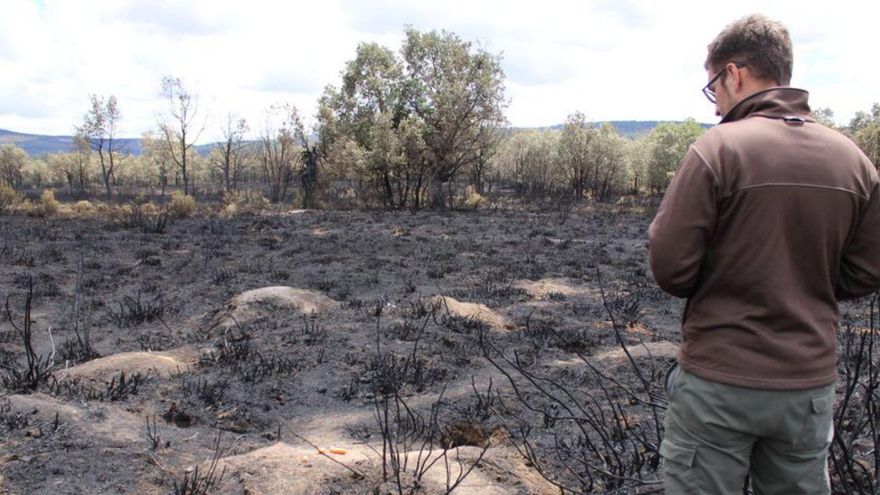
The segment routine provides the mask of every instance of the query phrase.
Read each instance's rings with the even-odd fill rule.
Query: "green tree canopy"
[[[870,112],[858,112],[851,122],[847,130],[855,141],[872,161],[876,167],[880,168],[880,103],[874,103]]]
[[[27,154],[20,148],[12,144],[5,144],[0,147],[0,180],[10,187],[20,187],[23,180],[23,172],[27,163]]]
[[[321,149],[332,163],[344,153],[350,155],[352,144],[362,150],[365,168],[359,171],[369,175],[365,182],[377,193],[385,207],[420,207],[422,195],[428,186],[431,206],[445,206],[443,183],[453,180],[461,171],[484,165],[497,141],[497,129],[504,124],[503,110],[506,104],[500,58],[446,31],[421,32],[409,27],[399,57],[387,48],[374,43],[363,43],[358,46],[355,58],[344,67],[340,88],[328,86],[321,99],[318,118]]]
[[[704,129],[693,119],[689,119],[682,123],[661,123],[651,131],[647,139],[648,150],[647,155],[647,177],[651,191],[657,193],[665,191],[671,178],[690,146],[700,136],[704,133]]]

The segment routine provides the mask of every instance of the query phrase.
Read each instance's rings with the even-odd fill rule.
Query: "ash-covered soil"
[[[655,383],[676,350],[680,304],[655,288],[647,268],[647,229],[652,213],[640,207],[588,206],[574,212],[302,212],[264,216],[174,220],[163,234],[150,234],[104,219],[39,219],[23,216],[0,216],[0,293],[12,314],[0,323],[0,360],[5,378],[0,406],[1,493],[203,493],[258,494],[398,493],[398,483],[421,493],[444,493],[466,471],[454,493],[507,494],[559,493],[523,455],[523,432],[529,429],[533,455],[564,477],[563,461],[554,457],[590,449],[557,443],[568,431],[573,444],[579,431],[528,382],[528,374],[545,378],[572,394],[572,401],[595,396],[609,426],[612,438],[607,439],[634,464],[615,464],[601,447],[583,459],[617,471],[593,481],[596,492],[628,484],[627,478],[656,478],[651,457],[637,440],[628,445],[626,435],[651,437],[652,418],[624,390],[642,390],[616,335],[630,345],[631,354]],[[28,380],[28,362],[22,338],[28,289],[33,287],[29,328],[34,354],[49,376]],[[613,390],[599,378],[605,374],[621,384]],[[523,386],[519,398],[507,375]]]

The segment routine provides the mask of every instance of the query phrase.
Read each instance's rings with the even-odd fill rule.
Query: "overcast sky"
[[[0,15],[0,128],[40,134],[70,134],[87,109],[89,94],[116,95],[122,114],[121,135],[133,137],[156,127],[156,115],[165,108],[158,95],[163,75],[179,76],[198,98],[206,128],[200,140],[206,142],[219,136],[219,122],[230,112],[246,118],[255,134],[265,124],[265,108],[276,103],[293,103],[309,116],[314,114],[317,99],[326,84],[339,84],[339,74],[360,41],[376,41],[398,51],[405,24],[421,30],[446,29],[502,55],[509,101],[508,118],[514,126],[544,126],[561,122],[576,109],[594,120],[679,120],[692,117],[701,122],[716,122],[713,109],[700,92],[707,79],[702,67],[707,43],[731,20],[758,11],[787,24],[795,46],[794,86],[809,89],[813,107],[832,107],[837,121],[846,124],[857,110],[867,110],[880,99],[880,66],[877,62],[876,22],[880,17],[880,2],[845,0],[827,2],[738,0],[734,2],[603,0],[484,1],[480,0],[411,1],[395,0],[237,0],[1,0]]]

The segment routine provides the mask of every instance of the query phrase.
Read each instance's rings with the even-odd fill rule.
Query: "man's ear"
[[[740,71],[736,64],[731,62],[724,67],[727,72],[726,77],[727,82],[731,83],[731,88],[734,90],[730,94],[734,94],[740,90],[743,84],[743,82]]]

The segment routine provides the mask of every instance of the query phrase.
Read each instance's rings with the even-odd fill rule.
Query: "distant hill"
[[[14,144],[32,156],[61,151],[68,151],[72,148],[73,140],[71,136],[50,136],[20,133],[0,129],[0,145],[5,144]]]
[[[61,152],[68,152],[72,150],[73,142],[73,136],[53,136],[21,133],[0,129],[0,145],[7,144],[13,144],[24,150],[30,156],[39,156],[45,154]],[[114,149],[126,154],[140,155],[142,151],[139,138],[116,138],[114,142]],[[215,144],[210,144],[197,145],[195,148],[200,155],[207,155]]]
[[[68,152],[72,150],[73,142],[73,136],[52,136],[21,133],[0,129],[0,145],[7,144],[13,144],[24,150],[30,156],[37,156],[50,153],[64,152]],[[128,153],[137,155],[141,154],[140,140],[132,138],[119,138],[114,141],[114,148],[124,153]]]
[[[0,129],[0,144],[13,144],[21,148],[30,156],[37,156],[50,153],[71,151],[73,140],[72,136],[52,136],[21,133]],[[611,121],[607,122],[615,127],[621,135],[632,138],[645,134],[664,121],[643,121],[627,120],[625,121]],[[134,138],[118,138],[116,142],[116,148],[122,152],[137,155],[141,153],[140,139]],[[201,155],[207,155],[215,144],[210,143],[196,146],[197,152]],[[556,129],[561,128],[562,123],[548,128]],[[705,128],[710,128],[713,124],[699,124]],[[601,124],[606,122],[596,122]]]
[[[608,123],[615,127],[620,134],[626,137],[632,138],[649,133],[652,129],[661,123],[669,122],[667,121],[635,121],[627,120],[625,121],[609,121]],[[715,124],[700,123],[699,125],[705,129],[711,128]],[[672,123],[681,123],[680,121]]]
[[[662,123],[682,123],[682,121],[646,121],[624,120],[620,121],[594,122],[597,125],[601,125],[606,123],[612,125],[622,135],[628,138],[634,138],[648,133],[658,125]],[[565,126],[563,123],[543,128],[544,129],[561,129]],[[700,123],[699,125],[705,129],[711,128],[714,124]]]

